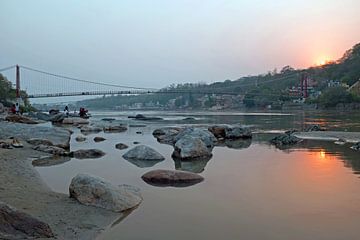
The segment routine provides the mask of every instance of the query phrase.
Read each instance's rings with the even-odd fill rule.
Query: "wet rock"
[[[147,146],[143,145],[140,145],[133,148],[124,154],[123,157],[124,158],[127,160],[142,160],[157,161],[161,161],[165,159],[160,153],[153,149]]]
[[[279,135],[270,140],[270,144],[271,143],[279,147],[280,146],[287,146],[294,145],[301,141],[302,140],[292,135],[286,134],[282,134],[280,135]]]
[[[5,117],[5,119],[6,121],[18,123],[29,124],[37,124],[39,123],[27,117],[19,115],[12,114]]]
[[[74,139],[78,142],[82,142],[86,141],[86,137],[79,135]]]
[[[66,117],[66,115],[62,113],[56,113],[58,114],[50,115],[50,119],[49,120],[54,123],[61,123]]]
[[[136,134],[142,134],[142,132],[140,131],[136,131]]]
[[[55,155],[62,156],[66,156],[69,154],[64,149],[59,147],[40,144],[33,147],[33,149],[39,151]]]
[[[101,132],[103,129],[98,127],[90,126],[82,126],[80,129],[80,131],[84,134],[92,134]]]
[[[60,156],[52,156],[54,157],[49,157],[39,158],[32,161],[32,165],[36,167],[45,167],[58,165],[62,164],[71,160],[71,158],[70,157]]]
[[[175,158],[186,160],[187,159],[203,158],[212,157],[211,148],[206,147],[208,146],[199,138],[196,138],[192,136],[188,135],[186,135],[176,142],[174,147],[174,151],[172,155]]]
[[[85,119],[76,117],[72,118],[65,118],[62,122],[62,124],[71,125],[80,125],[89,124],[89,121]]]
[[[358,151],[360,151],[360,142],[358,142],[352,146],[351,145],[351,149]]]
[[[138,145],[136,144],[140,144],[140,142],[136,141],[134,141],[133,144]]]
[[[225,129],[225,138],[228,139],[237,139],[244,138],[242,139],[248,138],[252,138],[252,133],[249,128],[242,127],[238,126],[230,126],[226,128]]]
[[[119,126],[106,126],[103,128],[104,132],[109,133],[118,133],[127,131],[127,127],[122,125],[117,125]]]
[[[187,117],[181,120],[185,121],[195,121],[196,119],[192,117]]]
[[[154,170],[144,174],[142,177],[143,180],[149,184],[156,186],[166,187],[167,186],[180,187],[184,187],[193,185],[201,182],[205,179],[203,177],[197,174],[189,172],[174,170]]]
[[[317,131],[326,131],[326,129],[318,125],[309,125],[311,126],[307,127],[306,131],[308,132]]]
[[[227,139],[222,143],[227,147],[233,149],[242,149],[250,147],[251,143],[252,143],[251,139]]]
[[[129,127],[146,127],[146,125],[142,124],[130,124]]]
[[[163,127],[165,128],[160,128],[153,131],[153,135],[157,140],[158,142],[171,145],[175,144],[175,138],[183,129],[184,128],[174,127]]]
[[[0,113],[4,113],[6,110],[3,104],[1,102],[0,104]]]
[[[97,149],[82,149],[75,151],[71,152],[71,154],[74,158],[81,159],[99,158],[105,155],[106,154],[102,151]]]
[[[339,138],[338,140],[334,142],[334,144],[341,145],[342,145],[346,144],[346,140],[344,139]]]
[[[115,118],[104,118],[100,120],[110,122],[115,121]]]
[[[115,186],[101,178],[86,174],[79,174],[73,178],[69,187],[70,198],[74,198],[84,205],[88,205],[102,208],[110,210],[116,212],[121,212],[125,210],[133,208],[137,206],[141,203],[142,199],[139,189],[132,186],[126,185]]]
[[[41,112],[29,112],[28,116],[32,118],[33,118],[45,121],[50,121],[51,116],[48,114]]]
[[[217,138],[225,138],[225,129],[229,126],[225,126],[215,125],[216,126],[211,126],[208,128],[208,132],[209,131]]]
[[[286,134],[290,135],[297,132],[299,131],[296,129],[293,129],[285,131],[285,135]]]
[[[105,138],[97,136],[98,137],[94,137],[93,141],[94,139],[94,142],[101,142],[107,140]]]
[[[128,147],[129,146],[123,143],[119,143],[115,145],[116,148],[120,150],[127,149]]]
[[[0,201],[0,239],[25,239],[42,238],[46,238],[55,237],[51,229],[48,224],[44,223],[28,214],[23,212],[21,212],[7,204]]]
[[[28,143],[32,145],[43,145],[52,146],[53,144],[50,140],[46,139],[35,138],[31,138],[27,140]]]
[[[196,159],[192,159],[192,161],[185,161],[175,158],[174,157],[175,169],[177,170],[188,171],[186,172],[200,173],[204,171],[207,164],[211,158],[211,156],[207,156],[209,157],[204,157]]]
[[[200,139],[204,144],[205,142],[206,147],[210,148],[214,147],[214,143],[218,142],[217,141],[217,140],[213,134],[207,130],[200,129],[196,128],[187,128],[181,131],[180,132],[180,133],[176,135],[174,140],[176,145],[177,142],[181,139],[186,136],[191,137],[196,139]]]
[[[138,120],[148,121],[155,120],[163,120],[162,118],[158,117],[147,117],[142,114],[138,114],[135,116],[130,116],[127,118],[132,118]]]

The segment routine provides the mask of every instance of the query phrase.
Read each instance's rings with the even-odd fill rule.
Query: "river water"
[[[136,126],[123,133],[103,133],[88,135],[86,142],[78,143],[73,139],[80,133],[76,128],[71,141],[71,149],[98,148],[107,153],[103,158],[82,160],[72,159],[59,165],[36,167],[40,174],[53,190],[66,193],[71,180],[77,173],[88,173],[103,177],[114,184],[129,184],[140,187],[144,200],[140,206],[105,230],[99,239],[147,240],[152,239],[243,239],[298,240],[313,239],[320,240],[359,239],[358,233],[360,214],[360,153],[350,149],[351,144],[340,146],[331,142],[317,141],[304,141],[295,147],[285,150],[278,149],[268,144],[268,140],[278,132],[290,129],[304,129],[310,124],[318,124],[333,130],[360,131],[360,113],[318,112],[291,112],[287,113],[261,112],[241,113],[237,112],[217,113],[212,112],[190,113],[178,113],[145,112],[145,115],[162,117],[164,121],[146,122],[137,122],[126,117],[137,112],[93,112],[93,121],[100,121],[104,117],[115,118],[117,122],[128,124],[145,124],[145,127]],[[223,147],[214,147],[213,156],[209,161],[185,162],[174,161],[171,157],[172,150],[171,146],[158,143],[151,133],[157,127],[185,125],[224,124],[223,123],[248,125],[255,133],[252,141],[238,141]],[[152,186],[142,181],[141,174],[154,169],[181,169],[198,173],[205,178],[204,182],[188,187],[181,188]],[[121,157],[127,151],[115,149],[115,144],[121,142],[133,147],[135,141],[152,147],[164,155],[167,159],[152,166],[127,161]],[[92,140],[96,136],[103,136],[107,141],[96,143]],[[194,119],[183,120],[186,116]]]

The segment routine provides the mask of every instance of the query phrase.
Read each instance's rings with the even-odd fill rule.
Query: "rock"
[[[208,156],[210,157],[196,159],[195,161],[183,161],[179,159],[175,158],[174,157],[175,169],[177,170],[188,171],[186,172],[200,173],[204,171],[207,164],[211,158],[211,156]]]
[[[136,134],[142,134],[142,132],[140,131],[136,131]]]
[[[181,139],[185,136],[189,136],[196,139],[200,139],[204,144],[205,142],[206,147],[211,148],[213,148],[215,142],[216,144],[217,140],[213,134],[207,130],[200,129],[196,128],[187,128],[179,132],[174,138],[175,144]]]
[[[189,172],[174,170],[154,170],[144,174],[142,177],[143,180],[149,184],[156,186],[166,187],[167,186],[180,187],[184,187],[193,185],[201,182],[205,179],[203,177],[197,174]]]
[[[34,146],[33,149],[39,151],[55,155],[62,156],[66,156],[69,154],[64,149],[59,147],[46,145],[40,144],[41,145]]]
[[[142,124],[130,124],[129,127],[146,127],[146,125]]]
[[[37,124],[39,123],[27,117],[19,115],[12,114],[5,117],[5,119],[6,121],[19,123],[28,124]]]
[[[297,132],[299,131],[296,129],[293,129],[285,131],[285,135],[286,134],[290,135]]]
[[[63,119],[62,124],[75,125],[80,125],[89,124],[89,121],[85,119],[79,117],[76,117],[72,118],[67,118]]]
[[[101,142],[107,140],[105,138],[97,136],[96,138],[95,136],[93,140],[96,142]]]
[[[127,145],[122,143],[119,143],[115,145],[116,148],[120,150],[126,149],[129,147]]]
[[[117,120],[114,118],[104,118],[100,120],[105,121],[111,122]]]
[[[98,133],[102,131],[102,129],[98,127],[86,126],[82,126],[80,129],[80,131],[84,134],[89,134]]]
[[[52,146],[53,144],[50,140],[46,139],[35,138],[31,138],[27,140],[28,143],[32,145],[43,145]]]
[[[271,143],[277,146],[285,146],[294,145],[301,141],[302,140],[292,135],[284,134],[280,134],[282,135],[279,135],[270,140],[270,144]]]
[[[142,199],[139,189],[132,186],[126,185],[115,186],[101,178],[86,174],[77,174],[72,180],[69,189],[70,197],[75,199],[84,205],[88,205],[106,209],[116,212],[121,212],[125,210],[133,208],[137,206],[141,203]]]
[[[358,142],[352,146],[351,145],[351,149],[358,151],[360,151],[360,142]]]
[[[244,138],[242,139],[248,138],[252,138],[252,134],[249,128],[242,127],[238,126],[230,126],[226,128],[225,129],[225,138],[228,139],[237,139]]]
[[[5,112],[5,108],[3,104],[1,102],[0,105],[0,113],[4,113]]]
[[[39,139],[45,139],[51,142],[52,145],[67,149],[69,148],[70,136],[70,132],[62,128],[33,125],[29,125],[17,123],[2,122],[0,125],[0,139],[5,139],[11,137],[15,137],[15,138],[27,141],[27,140],[36,138]]]
[[[158,142],[172,145],[175,144],[175,138],[183,129],[184,128],[174,127],[165,127],[163,128],[155,129],[152,134],[156,138]]]
[[[341,145],[342,145],[346,144],[346,140],[339,138],[338,140],[334,142],[334,144]]]
[[[54,123],[61,123],[66,117],[66,115],[62,113],[59,113],[52,115],[52,113],[49,120]]]
[[[134,141],[133,144],[138,145],[136,144],[140,144],[140,142],[136,141]]]
[[[23,148],[23,144],[18,140],[14,138],[12,141],[11,146],[15,148]]]
[[[41,112],[30,112],[28,113],[29,117],[34,118],[45,121],[50,121],[51,116],[48,114]]]
[[[107,126],[103,128],[104,132],[109,133],[116,133],[123,132],[127,131],[127,127],[126,127],[122,125],[117,125],[119,126]]]
[[[71,151],[71,155],[75,158],[80,159],[99,158],[105,155],[106,154],[102,151],[97,149],[82,149],[72,152]]]
[[[224,143],[226,147],[233,149],[242,149],[250,147],[251,143],[252,143],[251,139],[226,139]]]
[[[86,137],[79,135],[74,139],[78,142],[82,142],[86,141]]]
[[[190,135],[185,135],[187,136],[184,136],[179,140],[175,143],[174,151],[172,155],[175,159],[176,158],[184,160],[189,160],[199,158],[207,158],[212,156],[211,149],[207,147],[207,145],[199,138],[194,138],[194,137]]]
[[[133,118],[137,120],[142,120],[146,121],[155,120],[163,120],[162,118],[158,117],[147,117],[141,114],[137,114],[136,116],[130,116],[127,118]]]
[[[196,119],[192,117],[187,117],[181,120],[185,121],[195,121]]]
[[[21,239],[46,238],[55,237],[51,229],[48,224],[44,223],[28,214],[23,212],[21,212],[5,203],[0,202],[0,239]]]
[[[217,138],[225,138],[225,129],[229,126],[225,126],[215,125],[216,126],[211,126],[208,128],[208,132],[209,131]]]
[[[62,164],[71,160],[71,158],[70,157],[60,156],[54,156],[52,157],[46,157],[35,159],[32,161],[32,165],[36,167],[42,167],[53,166]]]
[[[143,145],[139,145],[126,152],[122,157],[128,160],[140,160],[157,161],[161,161],[165,159],[164,156],[163,156],[155,150],[147,146]]]
[[[322,126],[316,125],[309,125],[311,126],[307,127],[306,131],[308,132],[315,131],[326,131],[326,129],[321,127]]]

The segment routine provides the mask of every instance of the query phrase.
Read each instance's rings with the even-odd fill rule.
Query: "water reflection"
[[[250,147],[252,140],[250,139],[238,139],[236,140],[226,140],[222,142],[218,142],[216,145],[216,146],[223,147],[225,146],[232,149],[244,149]]]
[[[152,167],[158,163],[162,162],[163,161],[165,160],[148,160],[144,159],[146,160],[131,159],[127,159],[123,158],[126,160],[136,166],[140,168],[147,168]]]
[[[200,173],[204,171],[207,164],[211,158],[211,156],[207,157],[206,157],[190,160],[192,161],[184,161],[177,158],[173,158],[175,163],[175,169],[178,170],[187,171],[195,173]]]

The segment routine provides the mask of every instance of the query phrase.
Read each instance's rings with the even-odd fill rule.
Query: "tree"
[[[349,103],[353,101],[353,99],[352,95],[348,92],[347,92],[345,88],[341,87],[331,87],[324,91],[324,93],[320,96],[319,101],[320,105],[324,106],[325,107],[335,107],[337,104],[342,103]]]

